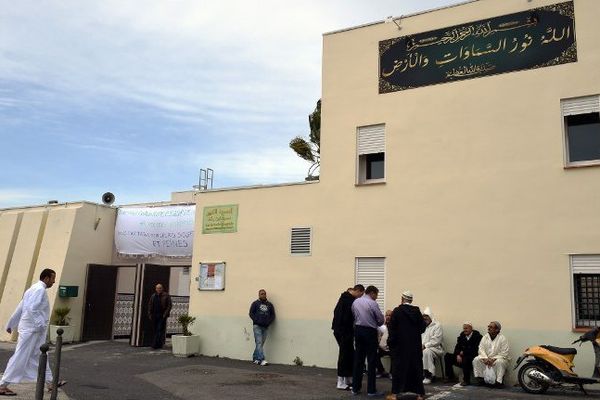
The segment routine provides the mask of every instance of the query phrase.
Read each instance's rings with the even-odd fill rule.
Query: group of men
[[[414,393],[418,399],[425,395],[424,385],[430,384],[436,375],[436,362],[444,362],[447,381],[456,381],[453,366],[463,369],[462,385],[469,385],[472,372],[480,385],[484,383],[484,376],[487,368],[491,369],[495,378],[494,387],[501,387],[508,362],[509,347],[506,338],[500,333],[501,325],[496,320],[488,325],[488,332],[483,338],[470,322],[465,322],[453,352],[444,354],[442,326],[435,320],[429,306],[422,313],[418,306],[412,304],[413,296],[409,290],[402,293],[401,304],[392,311],[388,310],[384,316],[377,305],[378,289],[373,286],[365,287],[359,284],[342,293],[334,310],[332,325],[333,333],[339,347],[337,367],[337,389],[352,390],[352,394],[359,394],[362,388],[362,378],[367,361],[367,394],[372,397],[383,396],[376,390],[376,377],[390,376],[385,372],[380,358],[389,355],[391,360],[392,394]]]

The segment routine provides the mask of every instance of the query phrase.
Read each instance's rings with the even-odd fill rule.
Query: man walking
[[[334,311],[332,326],[333,333],[339,347],[339,351],[337,365],[337,389],[346,390],[350,388],[352,379],[354,351],[354,318],[352,312],[352,305],[355,299],[362,296],[365,290],[363,285],[358,284],[341,294]]]
[[[393,310],[388,327],[389,334],[388,343],[392,359],[392,393],[397,394],[409,392],[418,394],[418,398],[422,399],[425,394],[423,382],[423,356],[421,339],[421,335],[425,330],[425,322],[418,307],[412,305],[413,296],[411,292],[405,291],[402,295],[402,304]]]
[[[384,317],[376,301],[379,290],[374,286],[368,286],[363,296],[355,300],[352,305],[352,310],[354,317],[355,328],[354,333],[356,350],[354,356],[354,361],[352,391],[353,395],[359,394],[362,386],[362,377],[364,369],[366,356],[368,365],[367,378],[367,396],[380,397],[384,395],[376,391],[376,374],[378,339],[378,327],[384,323]]]
[[[255,341],[255,349],[253,355],[253,363],[265,366],[269,364],[265,359],[264,351],[263,347],[267,337],[268,326],[275,320],[275,310],[273,304],[267,300],[267,292],[262,288],[258,293],[259,298],[251,304],[249,315],[253,322],[253,330]]]
[[[170,296],[164,289],[162,284],[158,283],[155,287],[155,293],[153,293],[149,300],[148,307],[148,318],[152,321],[153,333],[153,341],[151,347],[154,349],[158,349],[162,348],[165,342],[166,332],[166,324],[172,308],[172,301]]]
[[[0,396],[16,396],[16,393],[8,388],[9,383],[36,382],[39,362],[40,346],[45,343],[50,315],[50,307],[46,290],[53,286],[56,277],[55,270],[45,269],[40,274],[39,281],[30,287],[25,293],[20,303],[8,322],[6,328],[6,332],[11,333],[18,328],[19,335],[15,352],[8,362],[0,383]],[[51,390],[52,372],[47,362],[45,380]],[[66,382],[59,382],[60,387]]]

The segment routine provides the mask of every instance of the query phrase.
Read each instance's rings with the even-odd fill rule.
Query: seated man
[[[503,387],[503,378],[507,367],[510,360],[509,355],[509,347],[507,339],[500,333],[501,325],[498,321],[492,321],[488,326],[488,332],[481,340],[478,350],[478,355],[473,361],[474,374],[477,380],[479,385],[484,385],[484,372],[487,367],[493,368],[496,376],[496,382],[493,387]]]
[[[390,309],[385,312],[385,323],[378,328],[379,344],[378,350],[377,367],[377,377],[381,378],[385,378],[391,376],[386,372],[381,360],[384,356],[390,356],[390,352],[389,348],[387,344],[388,335],[389,335],[388,331],[387,326],[390,320],[392,312]]]
[[[428,306],[423,312],[423,317],[426,327],[425,331],[422,335],[423,363],[423,371],[424,375],[423,384],[430,384],[435,375],[435,358],[440,357],[441,358],[444,353],[442,345],[443,334],[441,325],[433,319],[431,310]]]
[[[454,373],[453,366],[456,366],[463,369],[463,379],[460,383],[461,386],[466,386],[470,384],[470,377],[472,370],[473,360],[478,354],[478,349],[482,336],[477,330],[473,330],[472,324],[466,321],[463,325],[463,329],[459,336],[453,353],[446,353],[444,358],[446,375],[449,382],[455,382],[456,378]]]

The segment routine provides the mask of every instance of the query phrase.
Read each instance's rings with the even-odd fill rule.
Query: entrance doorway
[[[112,339],[113,325],[113,316],[115,304],[115,300],[117,277],[117,267],[104,265],[89,265],[88,267],[83,329],[82,336],[82,341],[97,340],[108,340]]]
[[[155,285],[160,282],[171,296],[173,305],[170,317],[167,322],[167,336],[177,333],[181,333],[181,327],[177,322],[178,316],[188,313],[190,281],[190,266],[146,264],[141,264],[125,266],[103,265],[89,265],[87,279],[82,336],[82,341],[122,339],[128,338],[131,345],[136,346],[150,346],[153,338],[152,325],[147,316],[150,296],[155,292]]]

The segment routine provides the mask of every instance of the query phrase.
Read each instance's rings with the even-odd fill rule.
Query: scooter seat
[[[540,347],[544,348],[552,352],[563,355],[568,355],[577,354],[577,350],[574,348],[565,348],[557,347],[549,345],[541,345]]]

